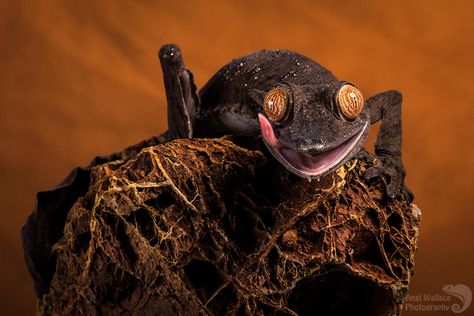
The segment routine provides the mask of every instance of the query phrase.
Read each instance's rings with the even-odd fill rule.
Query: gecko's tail
[[[178,46],[174,44],[166,44],[161,47],[158,54],[161,63],[167,99],[168,109],[168,125],[169,131],[173,134],[174,138],[192,138],[196,113],[196,109],[199,108],[199,99],[193,75],[191,71],[185,67],[181,52]]]

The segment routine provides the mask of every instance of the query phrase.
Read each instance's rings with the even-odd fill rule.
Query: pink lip
[[[351,151],[357,143],[365,130],[367,125],[363,128],[361,132],[353,136],[340,145],[324,152],[313,155],[303,153],[293,149],[281,143],[276,136],[270,123],[266,117],[261,114],[258,114],[259,121],[263,138],[267,145],[272,148],[275,153],[281,157],[275,157],[280,160],[284,160],[290,167],[295,169],[298,173],[312,177],[320,175],[324,173],[335,166],[345,158]]]

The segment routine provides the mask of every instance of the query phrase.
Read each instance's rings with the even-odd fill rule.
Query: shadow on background
[[[202,87],[209,77],[231,59],[261,48],[282,48],[299,51],[332,70],[339,78],[356,83],[366,96],[388,89],[398,89],[404,94],[404,159],[408,173],[407,182],[416,195],[415,201],[424,213],[415,275],[409,293],[443,293],[440,288],[449,283],[463,283],[474,289],[473,209],[474,145],[473,42],[472,1],[399,1],[389,4],[379,1],[316,3],[312,1],[279,1],[265,2],[241,1],[233,3],[199,1],[186,3],[176,1],[150,2],[42,2],[33,3],[10,0],[0,2],[0,67],[1,71],[0,94],[0,298],[5,314],[33,314],[35,307],[33,285],[25,267],[18,231],[33,208],[35,192],[53,187],[76,165],[85,165],[97,154],[107,154],[166,130],[166,112],[164,90],[156,52],[165,42],[176,42],[181,46],[186,63],[194,72],[198,86]]]

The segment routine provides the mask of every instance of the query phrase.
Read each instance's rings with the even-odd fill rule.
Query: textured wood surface
[[[341,78],[355,82],[366,97],[383,89],[398,89],[404,93],[404,157],[408,172],[407,184],[416,194],[416,202],[424,212],[420,249],[417,255],[417,272],[410,290],[414,293],[436,292],[446,283],[474,284],[474,255],[462,249],[472,249],[474,150],[473,145],[474,95],[470,86],[473,80],[474,56],[472,13],[474,9],[471,1],[398,1],[391,4],[378,1],[319,3],[313,1],[257,3],[246,1],[231,3],[205,1],[189,3],[170,1],[152,3],[106,2],[0,1],[0,66],[1,72],[0,95],[0,300],[5,313],[32,314],[35,308],[33,286],[25,268],[18,231],[33,207],[35,192],[55,186],[75,165],[86,165],[96,154],[106,154],[165,130],[166,114],[161,75],[156,53],[162,43],[175,42],[181,45],[186,63],[193,69],[199,87],[221,66],[235,57],[262,48],[283,48],[296,50],[320,62]]]

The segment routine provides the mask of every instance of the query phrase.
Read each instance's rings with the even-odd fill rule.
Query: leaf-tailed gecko
[[[168,106],[168,132],[172,138],[215,137],[230,134],[261,135],[268,150],[286,169],[298,176],[309,179],[318,179],[335,170],[352,158],[362,149],[371,124],[382,121],[375,146],[375,153],[382,166],[369,168],[364,175],[368,180],[386,178],[388,196],[392,198],[402,195],[410,202],[414,197],[404,184],[405,171],[402,162],[401,94],[394,90],[386,91],[366,99],[355,85],[349,82],[338,80],[331,72],[312,60],[298,53],[285,50],[261,50],[233,60],[218,71],[198,93],[191,71],[184,64],[180,49],[174,44],[163,45],[159,52],[163,73]]]

